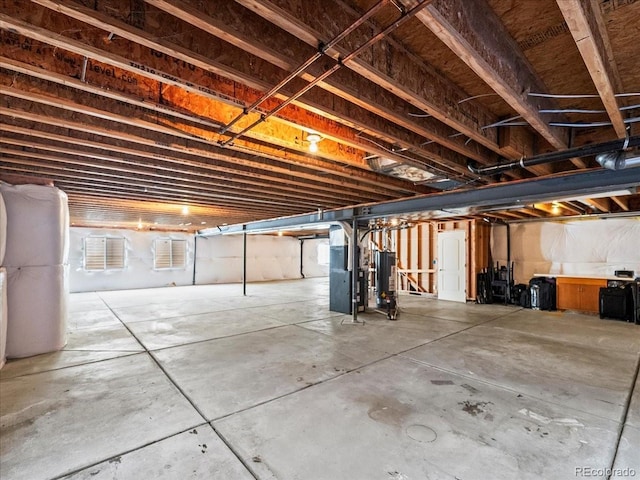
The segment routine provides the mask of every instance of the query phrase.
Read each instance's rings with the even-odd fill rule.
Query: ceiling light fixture
[[[312,153],[316,153],[318,150],[318,144],[322,139],[321,135],[320,135],[316,133],[308,133],[306,139],[309,143],[309,151]]]
[[[189,207],[187,206],[183,206],[182,209],[182,214],[184,215],[188,215],[189,213]]]

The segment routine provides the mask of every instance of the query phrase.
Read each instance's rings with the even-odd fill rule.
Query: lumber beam
[[[567,148],[569,141],[568,130],[550,126],[550,121],[563,118],[559,115],[545,115],[538,113],[543,109],[555,109],[555,103],[552,99],[540,97],[529,97],[530,92],[547,93],[546,87],[500,20],[485,0],[453,1],[435,0],[416,16],[486,83],[497,93],[555,149],[560,150]],[[542,168],[538,166],[530,169],[539,174],[551,173],[547,165]],[[572,163],[581,169],[586,165],[579,159],[571,159]],[[405,4],[410,4],[415,0],[406,0]]]
[[[390,37],[386,37],[376,43],[361,55],[347,62],[346,66],[363,77],[368,79],[438,120],[495,152],[500,153],[495,130],[480,128],[494,122],[498,119],[476,101],[460,102],[468,98],[466,94],[424,62],[418,62],[413,55]],[[334,37],[360,17],[361,13],[355,11],[336,1],[310,2],[303,0],[236,0],[243,6],[298,37],[314,48]],[[364,29],[358,29],[337,46],[327,52],[335,58],[346,56],[368,40],[371,35]],[[319,30],[318,18],[331,18],[331,22],[322,22],[323,30]],[[368,22],[375,32],[382,31],[381,27]]]
[[[614,196],[610,198],[624,211],[629,211],[629,205],[628,200],[629,199],[620,197]]]
[[[278,118],[297,122],[326,136],[375,152],[377,143],[386,142],[408,149],[408,155],[415,155],[466,176],[464,156],[469,156],[482,163],[490,163],[492,158],[476,146],[465,144],[464,139],[449,137],[453,132],[430,119],[423,121],[412,121],[408,106],[404,106],[394,97],[374,84],[354,75],[350,78],[336,77],[331,85],[323,83],[319,86],[329,91],[314,89],[278,113]],[[173,74],[211,92],[219,91],[222,101],[239,97],[248,106],[260,96],[260,92],[271,88],[275,79],[283,77],[287,71],[245,52],[236,46],[212,37],[205,32],[194,31],[189,24],[182,25],[191,31],[188,39],[177,36],[170,42],[164,39],[164,25],[176,23],[176,19],[157,9],[146,13],[158,20],[134,27],[113,17],[114,9],[105,9],[102,4],[95,5],[105,11],[90,10],[73,0],[34,0],[46,7],[118,35],[112,44],[94,40],[93,45],[112,53],[124,50],[141,66],[161,70],[163,60],[173,62]],[[363,139],[353,130],[347,134],[323,124],[322,120],[314,119],[314,113],[377,137],[375,144]],[[211,9],[218,14],[229,13],[220,23],[235,25],[249,23],[252,18],[233,12],[227,13],[229,0]],[[260,111],[268,111],[308,82],[297,79],[276,97],[264,103]],[[283,32],[271,35],[266,32],[251,39],[254,43],[266,42],[283,36]],[[303,78],[309,81],[329,66],[325,63],[315,67],[314,73]],[[447,148],[425,143],[435,135],[445,142]],[[281,52],[279,58],[293,68],[294,58],[288,47],[291,58]],[[147,48],[130,48],[122,44],[125,39],[139,44]],[[201,12],[196,24],[213,21]],[[393,159],[393,148],[386,148],[385,155]],[[128,2],[123,2],[123,11],[130,7]],[[230,35],[223,35],[225,40],[230,40]],[[239,41],[240,45],[246,45],[246,41]]]
[[[248,192],[240,197],[235,194],[228,194],[226,190],[207,188],[195,185],[177,176],[173,179],[160,179],[157,175],[147,172],[139,172],[133,177],[106,171],[104,168],[99,171],[94,168],[72,167],[61,157],[35,152],[27,152],[0,147],[0,153],[7,164],[34,167],[38,172],[53,177],[57,181],[64,179],[82,179],[88,183],[95,182],[97,186],[112,188],[120,187],[128,188],[136,192],[143,190],[146,194],[170,195],[183,196],[187,198],[197,198],[204,203],[210,203],[240,206],[244,205],[248,208],[256,208],[261,206],[270,207],[292,213],[300,210],[296,207],[300,206],[309,210],[313,210],[314,206],[312,202],[299,201],[294,208],[291,199],[274,194],[271,198]]]
[[[627,133],[625,124],[615,94],[623,92],[622,85],[599,5],[591,0],[556,0],[563,15],[580,53],[599,94],[618,138],[624,138]]]
[[[338,191],[333,192],[333,198],[328,198],[317,194],[312,190],[304,192],[281,185],[274,181],[270,182],[265,180],[261,182],[252,181],[229,176],[221,177],[218,171],[213,169],[194,170],[189,168],[172,166],[157,161],[151,162],[133,157],[121,158],[82,149],[56,146],[40,144],[31,137],[17,139],[10,136],[3,136],[0,141],[6,147],[0,147],[0,152],[10,155],[25,157],[36,157],[41,160],[38,165],[60,164],[72,168],[83,168],[106,175],[118,174],[113,178],[152,178],[161,183],[171,184],[172,180],[185,184],[189,182],[206,192],[211,191],[233,193],[240,196],[266,195],[271,198],[279,198],[302,205],[311,201],[310,208],[315,208],[318,202],[331,206],[338,206],[347,202],[356,202],[353,197],[342,197]],[[129,174],[124,176],[119,174]]]
[[[223,157],[228,156],[234,149],[251,156],[258,156],[289,164],[291,169],[298,167],[299,175],[310,180],[316,180],[318,172],[325,172],[342,179],[336,183],[344,186],[356,181],[371,185],[373,193],[391,192],[395,186],[406,192],[406,183],[361,170],[347,168],[315,158],[281,150],[264,144],[253,144],[238,140],[232,149],[219,147],[217,143],[220,137],[218,133],[205,130],[189,124],[175,121],[167,121],[162,124],[159,115],[154,124],[143,114],[131,106],[88,94],[79,96],[72,89],[58,88],[52,90],[50,85],[40,83],[33,79],[4,75],[0,71],[0,92],[10,101],[9,97],[21,99],[29,103],[37,103],[79,114],[87,115],[96,119],[107,120],[168,137],[165,143],[172,144],[177,140],[202,142],[207,144],[207,148],[215,151]],[[274,166],[261,162],[260,168],[273,171]],[[325,178],[326,183],[334,183],[337,179]],[[257,161],[250,162],[254,166],[258,166]],[[300,166],[310,169],[305,172]],[[357,184],[353,184],[351,188],[357,188]],[[283,173],[287,170],[281,169]]]
[[[608,198],[604,197],[605,198],[589,198],[585,199],[586,203],[604,213],[610,212],[610,202]]]

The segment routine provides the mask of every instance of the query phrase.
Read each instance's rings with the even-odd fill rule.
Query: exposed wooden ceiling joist
[[[258,59],[259,65],[246,54],[232,45],[222,45],[212,48],[215,38],[191,30],[189,40],[176,36],[172,42],[163,39],[164,33],[159,27],[167,23],[162,17],[145,25],[145,30],[133,27],[108,15],[113,8],[98,13],[71,1],[57,0],[38,0],[39,3],[105,30],[118,33],[111,45],[106,45],[99,39],[92,42],[102,49],[110,49],[111,54],[123,48],[129,50],[121,43],[126,39],[149,48],[138,51],[134,63],[145,72],[150,69],[161,73],[163,58],[158,58],[157,52],[181,61],[174,65],[170,75],[197,86],[195,93],[211,92],[222,100],[233,98],[234,105],[248,105],[258,98],[258,90],[266,90],[280,77],[284,75],[283,71]],[[362,84],[362,78],[340,78],[329,90],[358,105],[346,105],[325,92],[311,91],[294,103],[323,115],[311,117],[302,110],[289,105],[278,117],[295,121],[323,134],[392,158],[394,146],[413,151],[427,159],[467,176],[463,157],[451,151],[424,144],[432,136],[433,124],[427,128],[414,125],[406,116],[403,127],[409,127],[416,135],[387,123],[380,122],[376,115],[395,116],[399,102],[383,91],[379,91],[374,83]],[[328,116],[335,122],[344,122],[357,130],[382,138],[372,142],[344,129],[340,130],[334,125],[325,126],[320,120]],[[227,79],[221,82],[211,75],[204,77],[190,72],[188,66],[223,76],[253,87],[234,88],[231,95]],[[463,155],[472,155],[482,164],[490,160],[458,141],[451,143],[461,150]],[[249,19],[236,13],[225,18],[226,27],[246,24]],[[276,97],[283,98],[306,83],[297,80]],[[186,44],[207,45],[207,50],[195,53],[187,48]],[[254,42],[280,38],[263,31]],[[261,111],[276,105],[279,100],[274,98],[265,102]],[[279,58],[286,59],[289,68],[294,59],[281,53]],[[216,4],[215,12],[219,15],[227,11]],[[315,74],[319,75],[327,65],[318,65]],[[225,59],[233,59],[231,66],[224,63]],[[308,80],[316,77],[308,74],[303,79]],[[234,2],[221,2],[228,7]],[[88,52],[76,51],[84,55]],[[121,67],[127,62],[119,62]],[[69,50],[73,44],[67,44]],[[385,141],[391,142],[387,147]]]
[[[569,141],[568,130],[550,126],[549,120],[562,118],[562,115],[543,115],[539,111],[557,108],[556,104],[550,99],[542,97],[530,97],[529,93],[546,94],[548,90],[517,45],[506,32],[501,21],[491,10],[484,0],[448,0],[434,2],[418,14],[418,18],[452,50],[485,82],[509,104],[518,114],[547,140],[552,146],[559,150],[567,148]],[[540,174],[551,173],[547,166],[531,169]],[[581,159],[572,159],[573,163],[583,169],[585,165]]]
[[[626,134],[625,123],[637,130],[633,102],[620,99],[615,93],[640,91],[640,70],[630,60],[638,55],[627,19],[640,16],[640,2],[605,7],[594,0],[537,0],[535,6],[528,2],[417,0],[327,0],[319,3],[305,0],[135,0],[30,0],[0,0],[0,174],[45,175],[68,192],[72,216],[79,224],[113,226],[186,229],[299,214],[400,199],[437,190],[467,190],[489,184],[565,173],[578,167],[601,168],[589,157],[528,168],[517,166],[499,176],[473,174],[467,164],[490,165],[567,147],[605,142]],[[640,206],[639,195],[592,199],[590,205],[569,201],[491,212],[503,220],[546,218],[602,212],[633,214]],[[450,212],[422,212],[422,218],[481,218],[461,207]],[[322,138],[316,154],[309,153],[307,135],[318,132]],[[200,212],[188,221],[178,213],[185,201]],[[554,95],[558,100],[533,96],[528,93],[583,93],[587,96]],[[570,132],[554,125],[568,124]]]
[[[557,0],[558,6],[562,12],[573,37],[598,91],[614,129],[619,138],[623,138],[627,135],[626,126],[615,95],[622,92],[622,85],[603,21],[600,10],[592,0]]]

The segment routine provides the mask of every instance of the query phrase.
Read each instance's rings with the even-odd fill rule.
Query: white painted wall
[[[118,229],[96,229],[71,227],[70,232],[70,247],[69,252],[70,274],[70,292],[76,292],[129,289],[159,287],[173,285],[191,285],[193,280],[193,266],[194,236],[182,233],[170,233],[141,231]],[[83,263],[84,238],[91,235],[121,236],[125,238],[126,266],[125,270],[99,271],[85,271]],[[168,237],[187,241],[187,259],[185,268],[176,270],[154,270],[153,244],[155,239]]]
[[[291,237],[266,235],[247,235],[247,282],[301,278],[300,273],[300,249],[299,240]],[[243,240],[242,235],[230,235],[226,236],[198,237],[197,249],[196,284],[225,283],[235,283],[242,282],[243,258]]]
[[[74,228],[70,228],[70,292],[77,292],[145,288],[193,284],[193,272],[194,256],[196,261],[196,284],[229,283],[242,283],[242,266],[243,242],[242,235],[202,237],[181,233],[168,233],[114,229]],[[247,281],[251,282],[300,278],[300,242],[297,238],[266,235],[247,235]],[[91,235],[121,236],[125,238],[126,266],[124,270],[92,272],[84,270],[83,259],[84,238]],[[187,239],[187,267],[179,270],[163,270],[157,271],[153,269],[153,243],[155,238]],[[328,276],[328,266],[318,266],[317,245],[321,243],[328,244],[326,239],[304,240],[303,253],[303,270],[305,278]]]
[[[514,275],[517,283],[527,283],[534,273],[589,275],[613,275],[614,271],[623,269],[634,270],[640,277],[640,219],[636,218],[616,219],[579,220],[561,222],[536,222],[511,224],[511,259],[515,264]],[[494,265],[497,260],[502,265],[506,265],[506,227],[497,225],[492,228],[491,248]]]
[[[303,244],[303,273],[305,278],[320,277],[327,277],[329,274],[329,265],[318,265],[318,248],[321,244],[329,248],[329,239],[306,239]]]

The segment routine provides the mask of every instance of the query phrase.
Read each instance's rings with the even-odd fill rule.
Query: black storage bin
[[[529,302],[529,306],[523,305],[522,297],[524,293],[530,294],[528,285],[522,284],[517,284],[512,287],[511,299],[511,303],[528,308],[530,308],[530,299]],[[526,299],[525,302],[526,304]]]
[[[531,302],[531,308],[541,310],[556,310],[556,279],[553,277],[533,277],[529,283],[529,287]]]
[[[636,278],[634,282],[630,284],[632,293],[633,303],[633,320],[636,325],[640,325],[640,278]]]
[[[629,321],[634,320],[634,300],[631,285],[627,285],[622,287],[606,287],[600,288],[599,295],[599,309],[600,319],[605,318]]]

